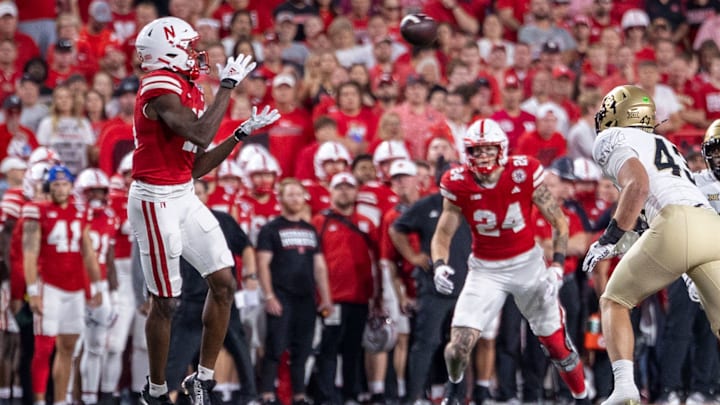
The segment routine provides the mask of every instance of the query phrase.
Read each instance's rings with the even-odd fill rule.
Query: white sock
[[[97,404],[98,400],[98,397],[96,393],[83,393],[81,396],[83,403],[88,404]]]
[[[166,381],[165,383],[159,385],[149,382],[149,392],[150,396],[157,398],[168,393],[168,389]]]
[[[11,388],[9,387],[3,387],[1,388],[0,389],[0,399],[10,399],[11,397]]]
[[[200,365],[198,365],[197,379],[201,381],[205,381],[212,380],[214,377],[214,370],[206,368]]]
[[[397,379],[397,386],[398,396],[402,398],[403,397],[405,397],[406,393],[406,383],[405,379]]]
[[[12,394],[13,398],[22,398],[23,394],[23,390],[21,386],[13,386],[12,389]]]
[[[36,400],[32,403],[35,405],[46,405],[46,401],[42,400]]]
[[[371,381],[367,384],[369,389],[372,394],[383,393],[385,388],[384,385],[384,381]]]
[[[634,366],[633,361],[629,360],[617,360],[612,363],[612,368],[614,376],[614,380],[616,387],[618,384],[623,385],[634,385]]]
[[[490,387],[490,380],[476,380],[475,383],[475,385],[488,388]]]

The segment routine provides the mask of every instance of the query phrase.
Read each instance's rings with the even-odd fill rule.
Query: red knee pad
[[[42,394],[46,392],[47,384],[50,371],[50,359],[55,343],[56,338],[52,336],[35,335],[34,340],[34,352],[31,365],[32,375],[32,380],[33,392],[37,394]]]
[[[567,337],[563,326],[551,335],[538,338],[542,345],[546,353],[558,371],[560,376],[567,385],[574,396],[579,397],[585,393],[584,369],[578,354],[572,343]]]

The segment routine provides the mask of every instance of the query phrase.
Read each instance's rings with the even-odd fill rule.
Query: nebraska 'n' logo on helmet
[[[175,28],[172,26],[165,26],[164,28],[163,26],[165,36],[167,40],[170,40],[175,38]]]

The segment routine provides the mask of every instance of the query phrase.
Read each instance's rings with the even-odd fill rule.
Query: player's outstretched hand
[[[270,110],[270,107],[266,105],[260,113],[257,112],[257,107],[253,105],[251,117],[242,123],[235,132],[236,136],[242,137],[250,135],[255,130],[271,124],[278,120],[281,116],[277,110],[275,109]]]
[[[455,272],[453,268],[443,263],[434,266],[434,282],[436,290],[440,293],[446,295],[452,294],[454,287],[454,283],[450,280],[450,276],[454,274]]]
[[[221,82],[228,83],[231,88],[235,87],[251,72],[255,69],[257,63],[252,61],[252,56],[240,54],[236,57],[232,56],[228,58],[226,63],[224,66],[217,64]]]

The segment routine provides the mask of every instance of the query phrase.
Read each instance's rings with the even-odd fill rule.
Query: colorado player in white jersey
[[[600,300],[602,315],[602,327],[614,375],[614,391],[603,404],[640,404],[640,394],[634,383],[633,357],[634,337],[630,319],[630,310],[648,296],[667,286],[686,272],[694,282],[713,329],[717,336],[720,326],[720,252],[713,232],[720,227],[720,220],[705,196],[697,187],[684,159],[673,144],[663,137],[654,133],[655,123],[655,103],[642,88],[626,85],[611,90],[604,98],[595,119],[598,134],[593,147],[593,158],[621,190],[616,211],[608,227],[598,241],[590,246],[583,265],[584,271],[592,271],[599,261],[622,253],[620,239],[634,227],[643,209],[650,227],[624,255],[614,271]]]
[[[712,207],[720,214],[720,119],[713,122],[707,129],[702,145],[702,154],[706,161],[708,169],[694,175],[696,184],[707,198]]]

